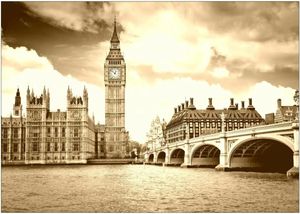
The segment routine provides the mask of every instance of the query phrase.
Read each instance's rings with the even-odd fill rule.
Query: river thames
[[[213,169],[166,167],[146,165],[66,165],[62,166],[26,166],[2,167],[2,211],[11,212],[299,212],[299,197],[298,192],[299,180],[287,179],[285,174],[273,173],[233,172],[217,172]]]

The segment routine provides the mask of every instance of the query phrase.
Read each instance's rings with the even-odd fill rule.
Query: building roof
[[[118,34],[117,36],[116,23],[116,18],[114,21],[114,29],[113,34],[111,40],[112,43],[118,43],[119,41]]]
[[[197,110],[185,109],[178,112],[173,115],[171,120],[170,121],[167,125],[167,127],[174,126],[172,125],[178,124],[184,121],[195,120],[207,120],[207,119],[211,120],[215,119],[216,120],[221,120],[221,115],[223,111],[225,115],[225,120],[246,119],[251,120],[255,119],[256,120],[263,120],[263,119],[259,113],[254,109],[234,109],[214,110],[216,109],[208,110]]]
[[[280,112],[283,118],[283,120],[294,120],[297,114],[297,112],[298,106],[294,105],[292,106],[282,106],[278,109]]]

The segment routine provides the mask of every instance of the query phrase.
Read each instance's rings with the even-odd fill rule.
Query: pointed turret
[[[21,104],[21,98],[19,90],[19,89],[18,87],[15,98],[15,102],[14,106],[20,106]]]
[[[44,85],[43,94],[44,99],[46,96],[46,89]]]
[[[111,39],[111,43],[119,43],[120,42],[117,34],[116,25],[116,18],[115,16],[114,23],[114,29],[113,34]]]
[[[15,98],[15,102],[13,106],[13,115],[16,116],[20,116],[22,115],[22,111],[21,98],[19,89],[18,87]]]

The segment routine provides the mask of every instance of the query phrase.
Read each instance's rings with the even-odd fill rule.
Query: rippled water
[[[212,169],[191,169],[145,165],[68,165],[64,166],[36,166],[2,167],[2,211],[45,212],[160,212],[290,212],[297,212],[299,208],[298,186],[300,181],[287,179],[284,174],[268,173],[236,172],[217,172]]]

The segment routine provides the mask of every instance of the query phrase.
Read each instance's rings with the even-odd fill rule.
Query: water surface
[[[165,167],[146,165],[66,165],[64,166],[32,166],[2,167],[2,211],[17,212],[295,212],[299,211],[298,180],[287,179],[285,174],[244,172],[217,172],[213,169],[191,169],[171,167]]]

